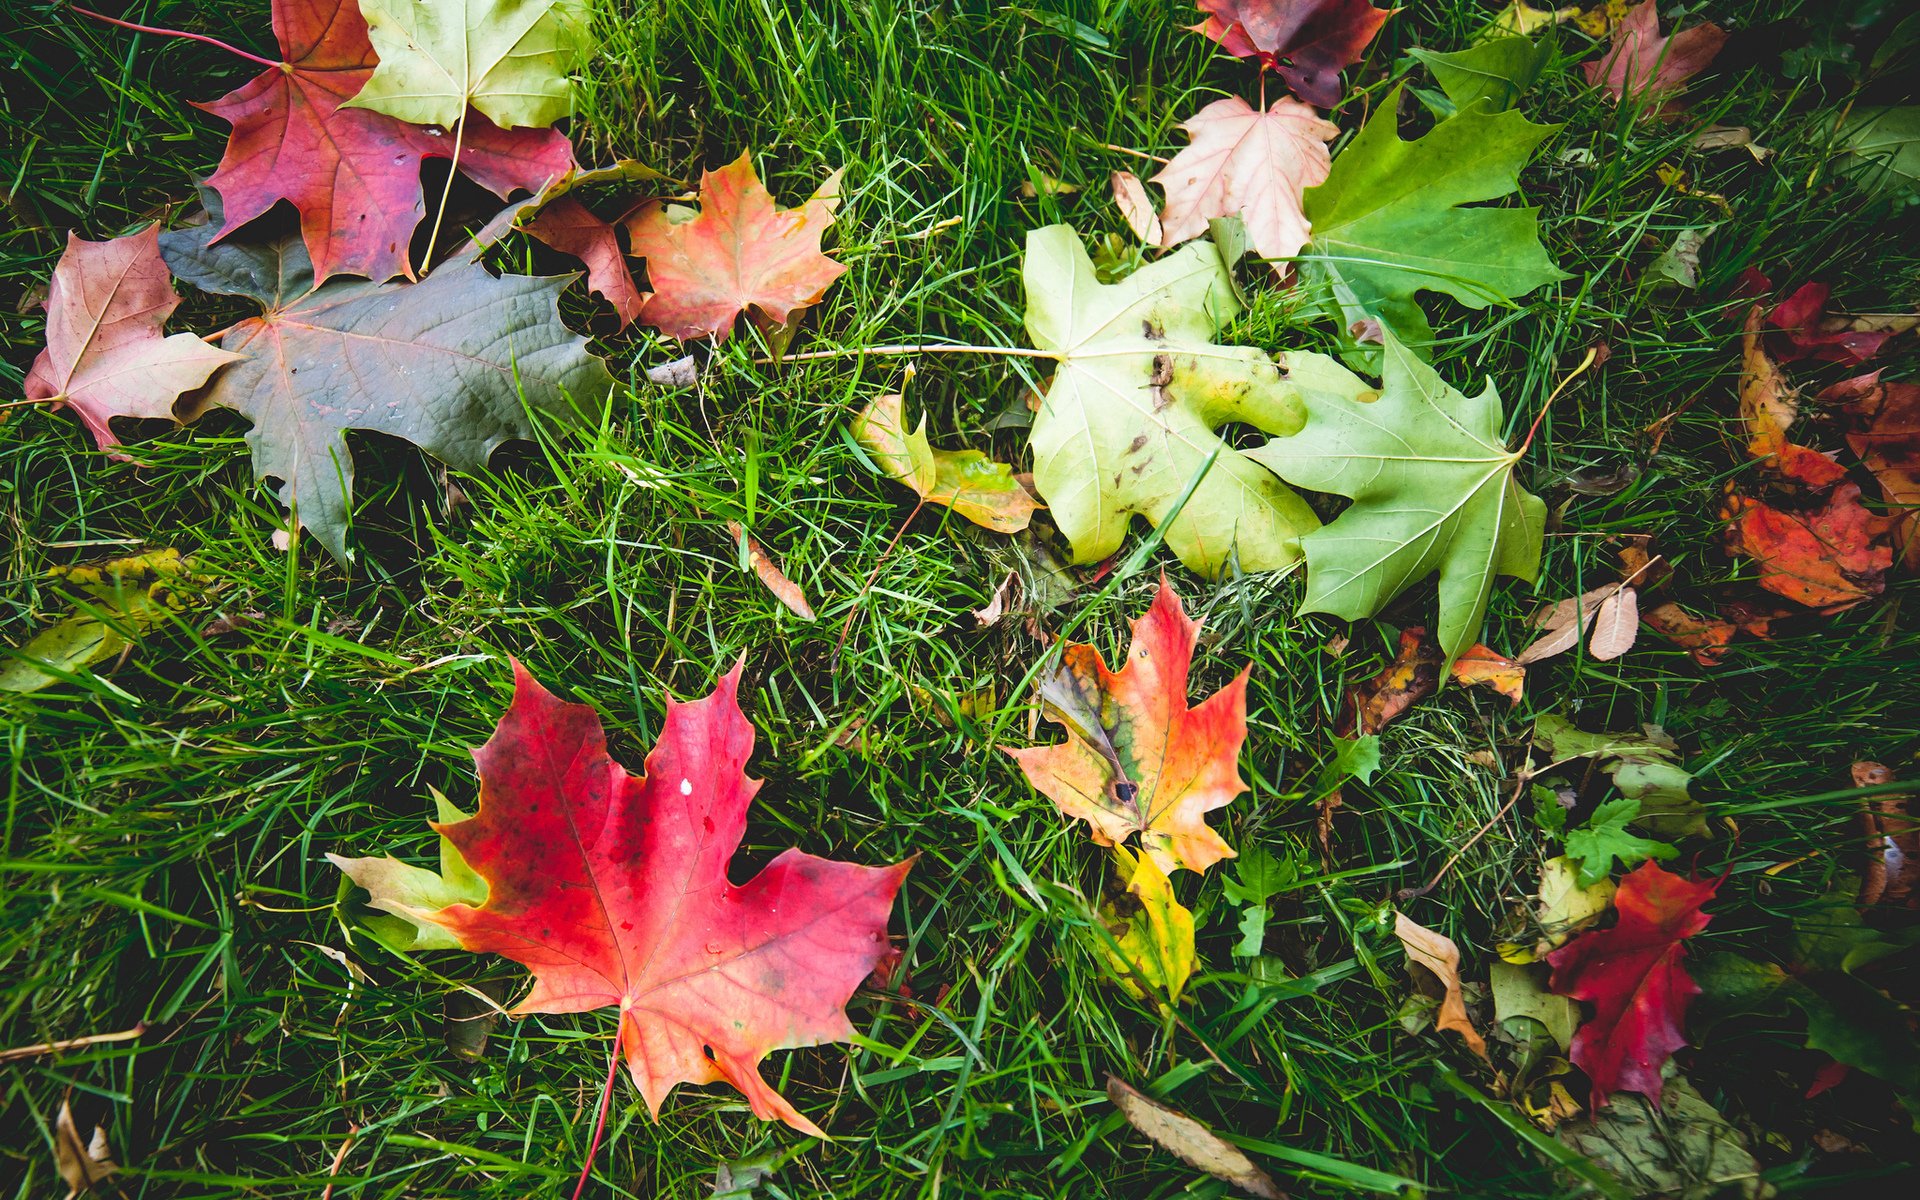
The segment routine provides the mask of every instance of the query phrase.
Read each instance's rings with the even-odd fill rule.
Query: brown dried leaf
[[[1418,924],[1402,913],[1396,912],[1395,934],[1406,950],[1410,975],[1415,964],[1435,976],[1444,991],[1436,1022],[1436,1028],[1457,1032],[1469,1047],[1484,1060],[1490,1060],[1484,1039],[1474,1027],[1466,1011],[1459,972],[1460,954],[1457,945],[1446,936]]]
[[[1107,1097],[1137,1131],[1192,1166],[1261,1200],[1285,1200],[1285,1194],[1275,1182],[1239,1149],[1221,1139],[1204,1124],[1178,1110],[1158,1102],[1116,1076],[1108,1076]]]
[[[1622,587],[1602,602],[1595,622],[1592,636],[1588,644],[1588,654],[1597,661],[1610,661],[1624,655],[1636,642],[1639,625],[1637,592],[1632,587]]]
[[[784,574],[777,562],[758,541],[753,538],[736,522],[729,521],[728,530],[746,548],[749,564],[769,591],[791,611],[808,622],[816,619],[815,614],[799,587]]]
[[[55,1158],[57,1171],[69,1188],[69,1200],[92,1191],[94,1185],[117,1173],[121,1168],[109,1158],[104,1129],[96,1125],[90,1141],[83,1141],[76,1126],[69,1104],[63,1100],[55,1121]]]

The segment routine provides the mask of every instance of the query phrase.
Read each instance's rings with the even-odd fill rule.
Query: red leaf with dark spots
[[[1338,104],[1342,93],[1340,74],[1342,69],[1358,60],[1393,10],[1376,10],[1365,0],[1196,0],[1208,19],[1192,28],[1219,43],[1229,53],[1242,58],[1258,58],[1263,68],[1277,71],[1300,99],[1324,109]]]
[[[772,1050],[849,1040],[854,1032],[843,1010],[854,989],[893,952],[887,936],[888,911],[911,863],[876,868],[835,861],[788,849],[742,886],[727,879],[758,783],[744,774],[754,734],[737,702],[738,666],[704,700],[670,704],[661,735],[638,778],[609,758],[599,717],[590,706],[559,702],[516,664],[516,696],[491,740],[474,755],[481,779],[480,808],[471,819],[436,827],[487,887],[485,903],[420,908],[422,871],[385,859],[332,860],[372,894],[374,904],[421,927],[447,932],[466,950],[504,955],[534,972],[534,987],[512,1015],[619,1009],[619,1046],[632,1076],[654,1114],[677,1083],[731,1082],[757,1114],[819,1137],[822,1131],[761,1078],[757,1065]]]
[[[221,195],[228,230],[236,229],[286,199],[299,211],[303,236],[313,262],[316,283],[334,274],[362,275],[378,281],[413,273],[408,244],[425,211],[419,172],[423,159],[453,157],[455,134],[412,125],[371,110],[340,106],[360,91],[377,62],[356,0],[274,0],[272,22],[285,62],[222,98],[198,106],[234,126],[222,161],[209,182]],[[477,112],[468,111],[458,166],[468,177],[504,199],[517,188],[533,191],[573,166],[572,146],[558,130],[532,128],[503,131]]]
[[[1585,933],[1549,955],[1552,991],[1594,1004],[1593,1016],[1580,1027],[1571,1045],[1571,1061],[1587,1073],[1592,1083],[1592,1106],[1597,1109],[1617,1090],[1638,1091],[1658,1106],[1662,1090],[1661,1068],[1674,1051],[1687,1045],[1682,1026],[1688,1003],[1700,990],[1684,969],[1684,941],[1706,927],[1711,918],[1699,909],[1713,897],[1721,880],[1692,881],[1648,861],[1622,879],[1614,902],[1620,919],[1610,928]]]
[[[1890,522],[1860,504],[1861,489],[1853,483],[1842,483],[1815,508],[1793,512],[1735,492],[1728,495],[1723,516],[1729,521],[1727,536],[1730,551],[1752,558],[1761,570],[1757,581],[1766,589],[1808,607],[1836,610],[1882,593],[1893,556],[1887,537]]]

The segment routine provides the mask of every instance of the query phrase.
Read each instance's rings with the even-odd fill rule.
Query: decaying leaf
[[[1793,511],[1729,490],[1721,512],[1726,522],[1729,551],[1755,560],[1759,586],[1808,607],[1835,612],[1882,593],[1893,560],[1889,521],[1861,505],[1861,489],[1850,481],[1837,484],[1812,507]]]
[[[1406,952],[1409,971],[1416,965],[1428,972],[1438,981],[1444,993],[1436,1019],[1437,1029],[1455,1031],[1473,1052],[1483,1059],[1489,1058],[1485,1040],[1472,1024],[1466,1010],[1460,977],[1460,954],[1457,946],[1450,938],[1415,922],[1402,913],[1395,912],[1395,933]]]
[[[1248,1194],[1266,1200],[1285,1200],[1285,1192],[1240,1150],[1220,1138],[1203,1123],[1146,1095],[1116,1076],[1108,1076],[1107,1097],[1137,1131],[1188,1164]]]
[[[104,1127],[96,1126],[90,1140],[83,1140],[76,1125],[69,1102],[63,1100],[56,1115],[54,1133],[56,1171],[69,1188],[68,1200],[93,1192],[95,1185],[118,1173],[121,1169],[110,1157]]]
[[[1604,56],[1583,66],[1589,85],[1604,88],[1618,102],[1645,97],[1649,102],[1648,112],[1664,111],[1663,99],[1678,91],[1686,81],[1706,68],[1718,54],[1728,34],[1712,22],[1692,27],[1667,38],[1660,34],[1658,10],[1654,0],[1645,0],[1629,11],[1613,33],[1611,47]]]
[[[1875,476],[1889,514],[1892,551],[1909,571],[1920,571],[1920,383],[1911,381],[1883,382],[1878,371],[1830,386],[1819,395],[1820,401],[1837,406],[1847,422],[1847,441],[1853,452]]]
[[[185,580],[189,566],[176,549],[163,549],[92,565],[54,568],[55,589],[68,594],[76,603],[76,612],[34,636],[0,662],[0,692],[29,693],[61,682],[55,671],[69,675],[122,654],[142,633],[163,625],[182,606],[175,589]]]
[[[755,170],[750,152],[720,170],[703,172],[698,213],[682,205],[651,202],[626,219],[631,254],[645,259],[651,291],[641,317],[678,340],[709,336],[724,341],[743,312],[765,332],[789,325],[799,312],[820,302],[828,288],[847,268],[821,252],[821,241],[839,204],[839,172],[833,173],[807,202],[795,209],[779,209]]]
[[[1553,1039],[1563,1053],[1567,1050],[1574,1036],[1580,1013],[1578,1004],[1569,998],[1551,993],[1534,974],[1541,968],[1495,960],[1490,965],[1489,989],[1493,1002],[1495,1023],[1504,1025],[1508,1021],[1522,1018],[1537,1021]]]
[[[1583,15],[1579,5],[1564,6],[1557,9],[1541,9],[1528,4],[1523,0],[1509,0],[1508,4],[1493,18],[1488,28],[1489,35],[1514,35],[1526,37],[1559,24],[1573,21]]]
[[[1522,453],[1505,447],[1499,395],[1491,381],[1477,397],[1455,391],[1389,333],[1385,345],[1385,377],[1378,394],[1331,389],[1313,398],[1304,427],[1290,436],[1275,437],[1248,455],[1297,486],[1346,496],[1355,501],[1331,523],[1301,538],[1309,569],[1303,610],[1355,619],[1371,616],[1419,580],[1436,571],[1440,574],[1438,638],[1449,663],[1476,641],[1498,575],[1532,580],[1538,568],[1546,517],[1545,503],[1521,487],[1514,473]]]
[[[213,373],[242,356],[214,346],[190,333],[163,334],[164,323],[179,302],[159,250],[159,231],[155,225],[139,233],[98,243],[71,234],[51,279],[46,300],[46,342],[25,379],[25,398],[72,408],[103,451],[120,445],[110,423],[113,417],[174,419],[175,400],[183,393],[202,386]]]
[[[1745,1200],[1763,1200],[1774,1193],[1740,1132],[1706,1101],[1686,1078],[1669,1068],[1665,1087],[1651,1103],[1636,1096],[1616,1096],[1612,1104],[1558,1125],[1554,1135],[1564,1144],[1615,1175],[1634,1196],[1737,1196]]]
[[[1691,775],[1679,766],[1678,746],[1657,726],[1645,726],[1642,733],[1622,732],[1587,733],[1555,713],[1542,714],[1535,724],[1534,743],[1555,763],[1590,757],[1611,777],[1623,796],[1639,802],[1640,811],[1628,819],[1664,839],[1706,834],[1705,808],[1689,794]]]
[[[1401,630],[1395,659],[1377,675],[1352,687],[1346,696],[1339,726],[1366,735],[1375,734],[1437,688],[1445,657],[1436,642],[1426,637],[1425,627],[1416,626]]]
[[[772,1050],[849,1040],[854,1034],[843,1005],[890,949],[886,931],[889,909],[911,863],[875,869],[786,850],[742,886],[726,878],[758,783],[744,774],[754,734],[736,699],[741,667],[727,674],[705,700],[668,704],[666,721],[641,777],[630,776],[608,756],[599,717],[590,706],[560,702],[515,663],[515,698],[489,743],[474,753],[481,780],[479,811],[470,819],[437,827],[461,859],[487,886],[486,901],[424,908],[391,889],[393,860],[328,858],[370,893],[373,905],[421,928],[449,934],[462,950],[503,955],[531,969],[535,987],[510,1015],[619,1010],[619,1046],[633,1079],[654,1115],[677,1083],[729,1082],[742,1092],[754,1113],[817,1137],[823,1132],[762,1079],[757,1064]]]
[[[799,587],[782,570],[777,560],[737,522],[728,521],[728,530],[745,552],[748,564],[771,594],[802,620],[813,621],[816,615]]]
[[[1716,618],[1703,619],[1692,614],[1675,602],[1669,601],[1644,611],[1640,616],[1643,621],[1687,651],[1692,658],[1702,666],[1714,666],[1728,653],[1727,648],[1738,628],[1734,623]]]
[[[1193,914],[1178,902],[1167,876],[1149,854],[1136,855],[1118,844],[1112,848],[1118,874],[1115,893],[1101,906],[1101,918],[1118,951],[1102,942],[1099,949],[1129,992],[1143,999],[1153,998],[1176,1004],[1196,962]]]
[[[372,74],[347,106],[374,110],[413,124],[453,130],[470,105],[502,128],[552,125],[572,114],[571,74],[590,48],[590,10],[586,0],[358,0],[378,60]]]
[[[1169,248],[1206,233],[1212,219],[1236,215],[1242,220],[1252,249],[1260,258],[1288,260],[1306,244],[1310,231],[1301,205],[1304,189],[1324,182],[1331,162],[1326,143],[1338,135],[1338,127],[1320,117],[1312,107],[1290,98],[1279,98],[1263,113],[1236,96],[1214,101],[1181,125],[1192,141],[1149,181],[1164,188],[1167,203],[1156,219],[1160,232],[1156,242]],[[1121,185],[1115,196],[1125,212],[1134,204],[1133,186]]]
[[[1552,857],[1542,863],[1536,901],[1522,911],[1521,932],[1497,945],[1500,957],[1508,963],[1525,964],[1538,961],[1593,924],[1612,907],[1616,886],[1608,877],[1589,885],[1581,884],[1576,866],[1566,857]]]
[[[1334,161],[1325,183],[1306,191],[1304,209],[1313,234],[1296,268],[1303,283],[1345,330],[1371,320],[1423,356],[1433,341],[1432,329],[1416,297],[1422,290],[1444,293],[1471,310],[1502,303],[1564,278],[1539,240],[1536,209],[1516,207],[1464,207],[1507,197],[1518,189],[1520,169],[1555,126],[1533,124],[1516,111],[1491,112],[1482,105],[1471,106],[1412,142],[1398,135],[1398,87]]]
[[[334,274],[362,275],[380,283],[397,275],[413,276],[408,244],[425,211],[420,165],[428,158],[451,159],[457,139],[449,132],[346,103],[362,91],[377,62],[357,0],[273,0],[272,20],[283,63],[217,100],[198,106],[233,126],[221,163],[208,183],[223,199],[227,223],[220,236],[262,215],[283,199],[296,208],[315,277],[322,282]],[[518,188],[537,193],[546,182],[574,168],[573,147],[564,134],[550,129],[503,129],[483,115],[469,111],[459,135],[458,171],[503,199]]]
[[[1320,524],[1308,504],[1250,456],[1227,445],[1214,430],[1234,422],[1274,435],[1300,430],[1311,398],[1340,389],[1365,390],[1360,380],[1319,355],[1293,354],[1286,374],[1258,349],[1216,346],[1210,339],[1240,309],[1222,253],[1209,241],[1196,241],[1110,285],[1100,283],[1083,246],[1070,226],[1054,225],[1029,232],[1024,267],[1028,330],[1035,347],[1055,357],[1058,364],[1031,429],[1035,486],[1080,563],[1098,562],[1119,549],[1136,514],[1161,528],[1167,546],[1190,568],[1212,578],[1236,563],[1245,572],[1291,567],[1300,559],[1299,536]]]
[[[1061,663],[1040,688],[1045,716],[1067,728],[1066,744],[1008,749],[1034,787],[1048,797],[1067,818],[1087,821],[1092,838],[1101,845],[1120,845],[1137,834],[1141,848],[1166,874],[1181,868],[1199,871],[1235,853],[1205,821],[1205,813],[1229,804],[1247,786],[1238,773],[1238,756],[1246,734],[1245,694],[1249,668],[1197,707],[1188,708],[1188,679],[1199,630],[1164,577],[1152,607],[1135,624],[1126,662],[1118,672],[1109,670],[1096,646],[1075,643],[1066,647]]]
[[[1365,0],[1196,0],[1207,19],[1192,29],[1219,43],[1226,52],[1240,58],[1257,58],[1263,69],[1275,70],[1301,99],[1320,108],[1332,108],[1341,97],[1340,70],[1359,60],[1368,45],[1394,10],[1376,10]]]
[[[1688,1044],[1681,1027],[1689,1000],[1700,991],[1683,967],[1685,941],[1709,924],[1710,917],[1699,910],[1716,892],[1720,879],[1696,881],[1665,871],[1649,860],[1622,880],[1614,902],[1620,918],[1611,928],[1583,933],[1547,957],[1553,968],[1553,991],[1595,1004],[1594,1013],[1575,1035],[1570,1057],[1592,1080],[1592,1106],[1598,1110],[1616,1090],[1638,1091],[1658,1104],[1662,1089],[1661,1068],[1674,1051]]]
[[[926,434],[926,417],[909,433],[906,428],[903,397],[897,393],[878,396],[852,423],[852,435],[886,475],[903,484],[927,502],[947,506],[974,523],[997,532],[1012,533],[1025,529],[1038,506],[1015,478],[1011,466],[991,460],[979,450],[947,451],[932,448]]]
[[[1501,655],[1480,644],[1474,644],[1461,653],[1449,666],[1450,678],[1464,686],[1486,686],[1517,705],[1523,699],[1526,673],[1526,665]]]
[[[1913,907],[1920,903],[1920,822],[1909,811],[1910,793],[1896,793],[1866,800],[1859,819],[1868,844],[1856,903],[1862,908],[1878,905]],[[1850,771],[1855,787],[1882,787],[1896,781],[1893,772],[1883,764],[1867,761],[1854,762]]]

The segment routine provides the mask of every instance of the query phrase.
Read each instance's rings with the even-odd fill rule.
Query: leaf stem
[[[783,355],[778,360],[768,357],[754,359],[755,363],[761,365],[856,356],[901,355],[928,353],[970,353],[1031,358],[1059,358],[1058,352],[1023,348],[962,344],[921,344],[833,349]]]
[[[453,180],[457,170],[462,150],[466,117],[465,113],[456,125],[453,151],[433,227],[422,263],[422,275],[431,271],[433,264],[433,255],[446,213]]]
[[[107,16],[84,8],[69,5],[70,11],[93,20],[134,31],[201,42],[214,46],[242,58],[269,68],[283,68],[286,64],[250,53],[210,36],[143,25]]]
[[[1542,405],[1516,455],[1525,455],[1543,419],[1554,400],[1572,383],[1589,369],[1595,362],[1598,348],[1590,347],[1579,365],[1560,382]]]
[[[620,1037],[617,1029],[610,1054],[609,1067],[598,1111],[594,1130],[582,1172],[572,1196],[572,1200],[580,1200],[591,1174],[591,1170],[601,1142],[610,1108],[611,1094],[615,1083],[620,1057]]]

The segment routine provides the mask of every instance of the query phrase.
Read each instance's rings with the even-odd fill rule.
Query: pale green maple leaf
[[[371,109],[414,124],[454,128],[470,105],[501,127],[549,126],[571,114],[572,92],[569,74],[588,51],[590,14],[586,0],[359,0],[379,62],[363,89],[345,106]]]
[[[1476,398],[1458,393],[1389,333],[1385,345],[1385,380],[1377,399],[1329,393],[1314,397],[1304,429],[1247,453],[1298,487],[1345,495],[1355,502],[1329,525],[1304,537],[1308,587],[1303,609],[1354,619],[1370,616],[1424,576],[1439,571],[1439,642],[1450,661],[1476,640],[1497,575],[1532,579],[1537,571],[1545,523],[1545,503],[1519,486],[1512,473],[1520,455],[1504,447],[1500,399],[1491,382]],[[1299,360],[1314,356],[1289,355],[1290,368]]]
[[[1239,310],[1226,261],[1213,243],[1199,240],[1111,285],[1101,284],[1083,246],[1070,226],[1054,225],[1029,232],[1024,268],[1028,307],[1025,321],[1035,347],[1058,362],[1031,432],[1035,484],[1080,563],[1097,561],[1118,550],[1135,515],[1163,528],[1167,546],[1195,572],[1216,577],[1233,562],[1246,572],[1290,567],[1300,561],[1299,537],[1320,523],[1304,500],[1244,453],[1228,447],[1214,431],[1227,423],[1242,423],[1275,435],[1300,430],[1313,397],[1363,391],[1365,384],[1329,360],[1308,354],[1305,367],[1286,375],[1259,349],[1215,345],[1211,338]],[[1174,519],[1168,516],[1217,450],[1218,456]]]
[[[1348,337],[1356,324],[1373,319],[1423,354],[1433,332],[1415,294],[1423,290],[1445,293],[1473,310],[1509,301],[1564,277],[1539,242],[1536,209],[1461,206],[1508,196],[1518,188],[1518,172],[1537,145],[1559,127],[1534,124],[1515,111],[1493,112],[1481,98],[1415,141],[1403,141],[1397,134],[1399,95],[1397,88],[1349,145],[1335,157],[1326,182],[1305,192],[1305,210],[1314,235],[1296,263],[1304,284],[1320,293]]]

